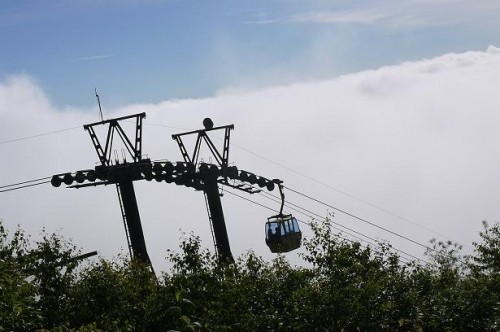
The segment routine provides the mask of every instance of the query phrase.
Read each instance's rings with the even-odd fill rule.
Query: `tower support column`
[[[215,237],[217,250],[219,254],[219,258],[224,261],[233,262],[235,261],[231,252],[222,206],[219,193],[218,184],[215,177],[207,176],[204,182],[204,191],[206,195],[212,220],[212,223]]]
[[[134,257],[139,259],[149,264],[150,264],[150,260],[147,251],[140,217],[133,183],[131,180],[119,181],[119,188],[121,195],[128,231],[130,238],[130,243]]]

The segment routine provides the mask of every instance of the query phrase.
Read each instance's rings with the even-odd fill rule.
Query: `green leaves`
[[[484,231],[480,232],[480,235],[482,242],[478,243],[474,243],[476,254],[473,258],[475,263],[473,267],[478,271],[482,271],[487,273],[500,274],[500,224],[496,224],[490,228],[486,221],[483,222]]]
[[[32,244],[19,228],[11,235],[0,225],[0,331],[224,331],[379,330],[407,331],[444,330],[497,331],[500,327],[500,275],[499,271],[500,229],[498,223],[491,227],[485,222],[480,242],[475,244],[476,252],[470,257],[461,256],[459,245],[449,242],[431,241],[432,250],[428,251],[429,266],[422,266],[415,262],[403,263],[387,243],[364,247],[360,243],[346,240],[334,233],[328,221],[313,224],[311,237],[304,240],[304,266],[291,266],[282,254],[268,263],[251,251],[239,257],[234,264],[227,264],[201,245],[200,238],[193,234],[182,237],[179,251],[167,251],[167,257],[172,268],[157,277],[142,263],[126,259],[100,260],[77,269],[77,263],[72,259],[78,252],[74,246],[57,235],[42,233],[42,240]]]

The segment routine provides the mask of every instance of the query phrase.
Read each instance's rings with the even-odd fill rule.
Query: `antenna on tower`
[[[99,108],[99,112],[101,121],[104,121],[103,116],[100,100],[99,96],[95,87],[95,93]]]

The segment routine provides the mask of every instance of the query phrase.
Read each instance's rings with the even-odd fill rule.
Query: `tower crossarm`
[[[138,114],[111,119],[90,124],[84,125],[84,129],[88,131],[95,149],[97,153],[102,166],[111,166],[111,157],[114,138],[114,133],[117,132],[120,139],[134,162],[140,162],[142,159],[142,122],[146,115],[144,112]],[[136,122],[134,139],[128,137],[120,123],[122,121],[130,120],[135,118]],[[104,148],[96,135],[94,127],[103,126],[108,125],[108,128]]]
[[[217,164],[224,169],[228,166],[230,131],[234,129],[234,125],[230,125],[214,127],[212,122],[208,117],[203,122],[205,129],[196,130],[172,135],[172,139],[178,143],[184,161],[197,164],[199,159],[200,149],[203,141],[206,144]],[[216,130],[224,130],[225,132],[222,153],[217,148],[207,133]],[[197,135],[196,142],[191,156],[189,155],[181,137],[188,135],[193,135],[193,134]]]

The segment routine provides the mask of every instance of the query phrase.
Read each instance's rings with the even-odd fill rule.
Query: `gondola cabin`
[[[301,232],[296,218],[291,215],[280,215],[269,217],[265,226],[266,238],[266,242],[272,253],[282,253],[291,251],[299,248],[301,244],[302,232]]]

